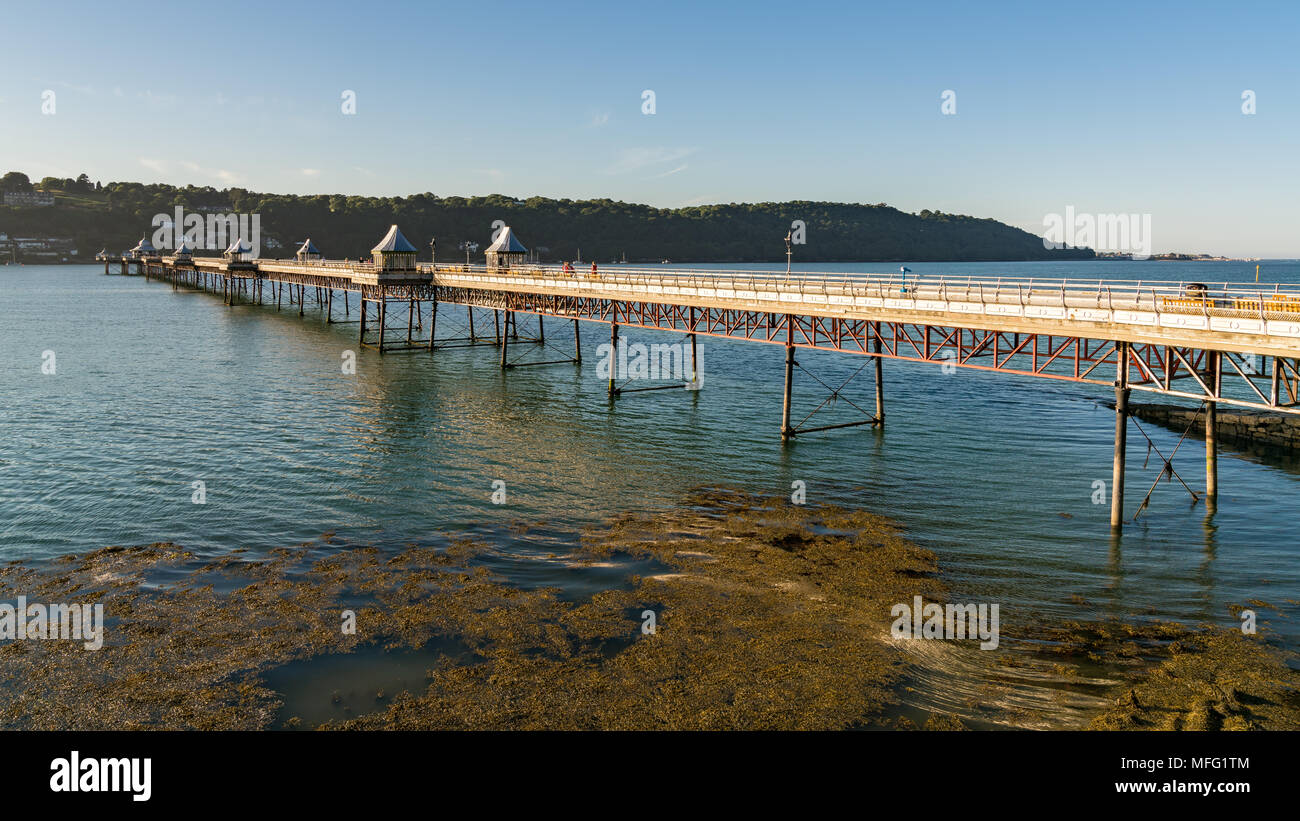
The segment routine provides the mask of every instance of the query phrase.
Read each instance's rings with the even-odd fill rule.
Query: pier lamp
[[[431,262],[436,263],[436,237],[431,238],[430,244],[431,252]]]
[[[901,293],[907,293],[906,284],[906,274],[911,272],[911,270],[905,266],[900,266],[901,280]]]
[[[790,277],[791,273],[792,247],[792,232],[788,232],[784,239],[786,247],[787,265],[787,281]]]

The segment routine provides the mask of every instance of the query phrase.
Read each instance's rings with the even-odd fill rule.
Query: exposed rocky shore
[[[1247,409],[1228,409],[1220,406],[1217,416],[1217,430],[1219,439],[1223,444],[1242,446],[1264,446],[1295,451],[1300,450],[1300,416]],[[1130,413],[1137,418],[1180,431],[1192,426],[1189,435],[1204,439],[1204,414],[1198,408],[1166,404],[1130,404]]]

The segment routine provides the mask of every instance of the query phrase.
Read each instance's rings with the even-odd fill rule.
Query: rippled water
[[[500,547],[498,569],[520,584],[554,584],[578,591],[609,586],[612,571],[576,569],[544,557],[565,551],[578,531],[620,511],[669,509],[688,488],[708,483],[787,495],[794,480],[806,481],[810,499],[865,507],[900,521],[910,537],[936,550],[957,599],[1001,602],[1004,633],[1039,620],[1113,615],[1234,623],[1226,605],[1258,599],[1277,605],[1290,619],[1262,610],[1260,621],[1292,647],[1300,635],[1299,474],[1284,463],[1226,452],[1220,460],[1221,504],[1212,520],[1176,483],[1159,485],[1148,510],[1114,543],[1109,535],[1107,504],[1093,505],[1093,480],[1110,481],[1114,413],[1098,404],[1109,391],[1053,381],[886,361],[887,431],[860,428],[811,435],[783,448],[779,438],[783,352],[780,346],[700,338],[704,390],[631,394],[611,406],[595,366],[606,326],[584,325],[584,362],[499,371],[495,347],[462,348],[407,355],[359,351],[355,376],[341,373],[341,354],[356,349],[356,325],[328,325],[309,311],[222,305],[219,298],[130,277],[105,276],[97,266],[0,267],[0,559],[40,558],[109,545],[174,541],[208,555],[243,547],[256,551],[315,540],[330,530],[348,540],[392,546],[433,541],[458,532],[484,537]],[[1251,281],[1254,263],[910,264],[917,273]],[[1156,475],[1140,435],[1131,431],[1128,511],[1134,511]],[[868,360],[822,352],[800,352],[800,363],[836,386]],[[1197,490],[1204,484],[1202,445],[1187,441],[1175,464]],[[822,400],[826,392],[802,374],[796,376],[796,421]],[[1269,281],[1300,282],[1300,263],[1268,261],[1262,270]],[[869,369],[847,388],[844,397],[868,408],[873,402]],[[567,354],[573,342],[567,323],[551,321],[546,339]],[[1173,449],[1178,434],[1143,425],[1164,453]],[[442,309],[439,333],[454,333],[464,309]],[[624,329],[631,341],[678,341],[671,335]],[[804,269],[891,271],[896,265],[833,265]],[[492,504],[493,481],[506,482],[508,504]],[[196,480],[206,483],[207,504],[190,502]],[[42,374],[44,351],[55,353],[57,373]],[[854,419],[843,401],[825,422]]]

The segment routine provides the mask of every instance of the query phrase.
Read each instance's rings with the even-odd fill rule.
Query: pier
[[[581,362],[579,322],[606,324],[616,347],[620,327],[679,332],[689,336],[694,377],[697,335],[780,345],[784,348],[784,386],[780,436],[786,440],[817,431],[885,423],[884,360],[899,360],[1102,386],[1114,392],[1116,414],[1111,525],[1117,532],[1123,525],[1129,397],[1136,391],[1200,401],[1206,451],[1205,502],[1212,511],[1218,497],[1216,416],[1219,404],[1300,415],[1300,287],[1199,283],[828,274],[618,267],[591,271],[525,262],[521,244],[508,232],[488,250],[485,264],[417,263],[415,248],[394,225],[365,262],[326,259],[309,239],[294,259],[256,259],[240,239],[221,257],[196,256],[185,247],[163,255],[145,240],[121,258],[102,255],[105,273],[134,275],[222,295],[227,306],[270,306],[304,315],[308,301],[329,323],[356,323],[358,344],[381,352],[435,352],[441,348],[478,345],[499,347],[501,368]],[[874,376],[875,406],[857,421],[819,426],[791,422],[797,368],[834,398],[847,386],[830,387],[800,365],[796,350],[822,350],[866,357]],[[546,318],[572,322],[575,338],[573,357],[539,362],[510,361],[511,345],[545,342]],[[438,311],[465,311],[468,335],[437,336]],[[611,374],[607,392],[612,401],[635,391],[682,387],[681,383],[643,388],[620,388]],[[519,316],[531,317],[534,336],[520,336]],[[1172,454],[1159,456],[1172,474]],[[491,326],[474,323],[489,311]]]

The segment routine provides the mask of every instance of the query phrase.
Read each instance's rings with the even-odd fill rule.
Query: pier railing
[[[481,265],[422,264],[421,269],[443,279],[474,280],[490,286],[544,285],[569,290],[597,291],[622,290],[651,294],[679,294],[770,302],[774,311],[785,301],[900,308],[941,312],[1009,314],[1045,318],[1109,321],[1272,334],[1300,337],[1300,286],[1130,280],[977,277],[971,276],[785,272],[688,269],[642,269],[618,267],[564,271],[558,266],[516,266],[496,269]],[[1249,327],[1211,322],[1215,319],[1258,321]]]
[[[760,271],[735,269],[634,268],[623,265],[598,268],[595,274],[583,265],[566,272],[558,265],[518,265],[507,268],[490,268],[483,264],[419,263],[418,270],[424,273],[483,277],[486,281],[542,279],[595,285],[626,285],[641,290],[669,286],[730,291],[781,292],[803,295],[841,295],[887,297],[916,301],[932,298],[989,304],[1050,304],[1176,312],[1226,316],[1263,313],[1300,314],[1300,285],[1181,281],[954,275]],[[309,273],[322,270],[373,276],[383,270],[373,263],[347,260],[309,260],[261,258],[247,261],[256,266]],[[192,257],[196,265],[223,266],[228,261],[217,257]]]
[[[1300,285],[1244,283],[950,275],[799,272],[623,266],[564,268],[558,265],[526,264],[507,268],[455,263],[419,263],[414,271],[390,271],[365,261],[261,259],[248,263],[260,278],[305,277],[349,281],[356,290],[390,285],[408,287],[413,280],[461,288],[662,303],[670,302],[785,314],[876,318],[1113,339],[1119,328],[1130,329],[1120,336],[1161,344],[1194,342],[1229,350],[1253,350],[1287,356],[1300,349]]]

